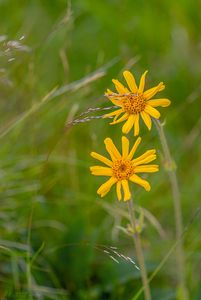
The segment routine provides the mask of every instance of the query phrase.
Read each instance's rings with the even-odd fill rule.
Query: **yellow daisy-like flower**
[[[110,117],[114,117],[112,124],[116,124],[121,122],[126,121],[122,128],[122,132],[125,134],[129,133],[133,126],[134,128],[134,134],[136,137],[139,133],[139,121],[141,116],[148,129],[151,130],[152,122],[151,118],[159,119],[160,115],[159,111],[155,107],[161,106],[166,107],[170,105],[170,100],[165,98],[156,99],[152,99],[155,95],[157,93],[161,91],[165,88],[165,86],[162,81],[156,86],[148,90],[144,91],[145,83],[145,78],[148,71],[144,72],[144,73],[141,77],[139,87],[137,85],[134,76],[128,71],[124,71],[123,74],[129,88],[129,89],[122,84],[118,80],[112,79],[118,93],[115,93],[108,89],[105,95],[110,99],[112,103],[122,108],[110,113],[103,116],[105,118]]]
[[[112,140],[110,138],[106,138],[104,141],[107,151],[112,159],[109,159],[95,152],[91,152],[91,156],[105,164],[108,167],[100,166],[94,166],[90,167],[90,170],[93,175],[102,176],[108,176],[111,178],[100,186],[97,192],[101,197],[105,196],[110,190],[113,185],[116,184],[116,189],[117,195],[119,202],[122,198],[121,190],[123,187],[124,195],[124,201],[130,200],[131,198],[128,181],[133,182],[143,187],[146,191],[150,191],[150,184],[145,180],[136,175],[137,173],[156,172],[158,171],[158,165],[145,165],[156,159],[156,150],[154,149],[146,151],[144,154],[134,159],[133,158],[137,148],[141,142],[141,138],[139,136],[129,152],[129,141],[124,135],[122,138],[122,154],[118,151]]]

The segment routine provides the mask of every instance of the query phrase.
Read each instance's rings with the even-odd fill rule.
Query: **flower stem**
[[[175,165],[170,153],[169,147],[167,141],[164,131],[163,126],[160,122],[159,120],[154,120],[160,139],[164,155],[165,163],[165,168],[168,173],[170,183],[172,192],[174,209],[175,220],[176,234],[176,240],[179,241],[176,248],[177,262],[178,266],[177,271],[177,276],[180,287],[181,299],[186,300],[188,299],[188,293],[186,288],[185,279],[185,260],[183,246],[183,240],[181,239],[183,232],[182,212],[181,207],[181,203],[179,187],[177,178]]]
[[[128,200],[128,209],[130,217],[132,228],[134,232],[132,236],[133,237],[136,253],[137,258],[140,269],[143,286],[144,292],[145,300],[151,300],[151,295],[147,274],[144,258],[143,251],[141,243],[140,235],[137,230],[135,212],[133,205],[133,201],[132,198],[129,202]]]

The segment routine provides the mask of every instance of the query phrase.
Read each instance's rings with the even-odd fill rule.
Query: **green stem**
[[[148,280],[147,275],[147,273],[144,259],[143,250],[142,248],[140,236],[137,230],[135,212],[133,205],[133,201],[132,198],[129,202],[128,200],[128,209],[130,217],[131,224],[134,231],[133,235],[132,235],[134,242],[136,253],[137,258],[140,269],[143,286],[144,292],[145,300],[151,300],[151,294]]]
[[[165,162],[164,164],[168,174],[172,192],[174,209],[175,218],[176,236],[176,240],[178,240],[179,241],[176,248],[177,260],[178,265],[177,272],[177,276],[181,291],[183,300],[187,300],[188,298],[185,281],[185,260],[183,246],[183,241],[181,238],[183,231],[182,212],[181,207],[181,203],[179,187],[176,172],[175,165],[170,153],[169,147],[167,141],[164,131],[163,126],[160,122],[159,120],[154,120],[155,124],[158,131],[164,155]]]

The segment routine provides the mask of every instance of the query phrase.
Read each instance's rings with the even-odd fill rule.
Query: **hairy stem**
[[[178,240],[179,241],[176,248],[177,262],[178,266],[177,271],[177,276],[181,291],[182,295],[181,295],[183,300],[187,300],[188,296],[185,281],[185,260],[183,246],[183,241],[181,238],[183,231],[182,212],[181,208],[181,204],[180,193],[178,183],[175,166],[174,162],[171,156],[169,148],[165,134],[163,129],[163,125],[161,124],[159,120],[155,120],[155,124],[158,131],[164,155],[165,163],[165,169],[167,170],[171,187],[173,199],[174,211],[175,218],[176,236],[176,240]]]
[[[144,292],[145,300],[151,300],[151,294],[148,280],[147,275],[147,273],[144,259],[143,250],[142,248],[140,236],[137,230],[136,223],[135,211],[133,206],[133,202],[132,198],[129,202],[128,200],[128,209],[130,217],[131,224],[134,231],[133,235],[132,235],[134,242],[136,253],[137,258],[140,269],[143,286]]]

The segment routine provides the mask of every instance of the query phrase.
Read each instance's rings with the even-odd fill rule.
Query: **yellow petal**
[[[121,181],[118,181],[116,184],[116,189],[117,197],[119,201],[122,199],[121,188]]]
[[[130,160],[134,157],[133,156],[135,153],[141,141],[141,137],[138,137],[133,146],[128,156],[128,160],[129,158]]]
[[[99,176],[112,176],[113,174],[112,169],[110,168],[99,166],[93,166],[91,167],[90,168],[91,173],[92,171],[92,175]]]
[[[150,162],[156,159],[156,155],[154,154],[152,155],[150,155],[145,158],[141,160],[138,160],[137,163],[134,159],[133,161],[133,164],[136,166],[143,164],[149,163]]]
[[[140,81],[139,90],[138,89],[139,93],[143,93],[145,84],[145,78],[148,71],[145,71],[141,77]]]
[[[139,134],[139,114],[134,115],[137,117],[135,117],[134,130],[134,136],[140,135]]]
[[[147,105],[146,104],[145,109],[144,111],[153,117],[157,119],[160,117],[160,112],[156,109],[149,105]]]
[[[123,111],[122,107],[121,109],[119,109],[110,113],[103,115],[103,118],[106,118],[114,116],[119,116]]]
[[[110,94],[114,94],[114,92],[109,89],[107,89],[107,93],[106,91],[105,95]]]
[[[105,183],[101,185],[97,191],[98,194],[102,197],[107,194],[110,190],[113,184],[115,184],[117,181],[117,179],[113,177],[110,178],[110,179],[105,182]]]
[[[95,152],[91,152],[90,155],[94,158],[98,160],[111,167],[112,165],[112,161],[101,155]]]
[[[104,141],[106,148],[106,149],[110,155],[112,159],[113,160],[120,159],[121,157],[120,153],[119,152],[113,142],[110,138],[106,138]]]
[[[156,93],[161,91],[165,89],[165,84],[164,86],[163,82],[160,82],[158,85],[148,90],[143,93],[145,98],[147,99],[145,100],[148,100],[152,98]]]
[[[157,106],[165,107],[169,106],[171,103],[172,102],[168,99],[164,98],[165,99],[161,98],[163,99],[156,99],[148,100],[147,103],[148,104],[153,107],[159,107]]]
[[[149,173],[156,172],[160,169],[158,169],[158,165],[142,165],[135,167],[135,173]]]
[[[129,141],[124,135],[122,138],[122,157],[125,158],[128,156],[129,150]]]
[[[135,117],[136,119],[135,115],[131,114],[132,115],[129,115],[128,119],[125,123],[122,128],[122,132],[125,134],[128,134],[133,126],[134,125]]]
[[[122,105],[121,98],[117,95],[119,94],[115,95],[116,94],[112,92],[110,93],[105,93],[105,96],[115,105],[121,107]]]
[[[124,192],[124,201],[127,201],[131,199],[131,195],[129,187],[128,182],[127,180],[122,180],[122,185]]]
[[[136,84],[135,79],[131,72],[127,71],[125,71],[124,70],[123,75],[128,85],[130,90],[135,93],[138,91],[137,85]]]
[[[127,113],[124,114],[124,115],[119,118],[119,119],[114,121],[110,123],[112,125],[117,124],[127,119],[128,119],[129,114]]]
[[[151,118],[150,118],[149,114],[145,113],[147,112],[142,111],[141,114],[141,116],[148,129],[151,130],[152,124]]]
[[[146,158],[151,155],[155,155],[156,151],[155,149],[150,149],[152,150],[147,150],[145,153],[138,157],[133,160],[133,163],[136,163],[144,159],[145,158]]]
[[[140,178],[140,177],[135,174],[133,175],[128,179],[131,181],[143,187],[145,187],[143,188],[147,191],[150,191],[151,188],[149,182],[145,180]]]
[[[118,93],[120,94],[124,94],[129,93],[129,91],[126,87],[122,86],[124,85],[122,84],[117,80],[113,79],[112,81],[114,84]]]

